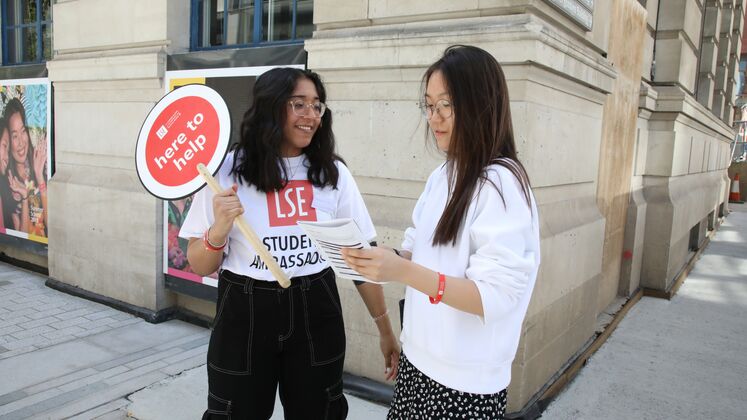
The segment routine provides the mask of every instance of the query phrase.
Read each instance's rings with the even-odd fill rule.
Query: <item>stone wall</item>
[[[316,31],[306,43],[308,67],[320,73],[326,82],[340,152],[353,172],[376,224],[380,244],[398,246],[427,177],[444,158],[424,139],[426,126],[416,106],[421,94],[423,71],[451,44],[472,44],[488,50],[502,63],[508,82],[519,156],[528,170],[540,209],[542,262],[513,369],[508,411],[516,411],[533,402],[547,384],[594,336],[599,315],[617,298],[629,296],[641,287],[666,291],[696,245],[724,208],[730,185],[727,174],[735,58],[741,47],[744,0],[697,0],[647,1],[645,9],[635,0],[594,1],[590,31],[547,0],[471,0],[459,2],[354,0],[314,2]],[[211,315],[212,303],[166,291],[163,285],[162,203],[145,192],[136,175],[133,156],[137,134],[147,112],[162,95],[167,55],[188,50],[189,0],[57,0],[54,5],[54,59],[46,63],[54,89],[56,173],[49,183],[49,273],[54,279],[155,313],[176,305],[194,313]],[[353,286],[340,281],[348,337],[347,372],[383,380],[377,331]],[[384,289],[394,322],[403,286],[390,284]]]
[[[93,0],[56,1],[53,7],[55,58],[47,63],[50,78],[54,87],[55,150],[56,173],[49,183],[49,274],[53,279],[154,312],[173,305],[173,297],[163,289],[162,258],[162,203],[143,190],[136,173],[133,157],[138,132],[147,113],[164,92],[162,83],[167,54],[186,50],[188,46],[189,0],[135,0],[124,2]]]

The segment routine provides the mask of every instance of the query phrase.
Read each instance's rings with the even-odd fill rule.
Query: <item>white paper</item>
[[[369,249],[371,247],[364,237],[354,220],[347,218],[318,222],[298,221],[297,223],[304,231],[313,242],[324,258],[330,265],[338,277],[346,278],[354,280],[383,284],[387,282],[375,282],[364,277],[349,267],[344,260],[341,254],[341,248]]]

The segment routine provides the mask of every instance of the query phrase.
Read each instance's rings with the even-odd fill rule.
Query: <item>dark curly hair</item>
[[[281,148],[284,142],[283,129],[288,111],[288,103],[298,81],[305,78],[314,83],[321,103],[326,101],[326,91],[320,77],[312,71],[293,68],[275,68],[264,73],[256,80],[253,90],[253,102],[243,118],[239,143],[235,147],[236,154],[231,173],[238,175],[239,182],[245,181],[262,192],[276,191],[281,189],[287,184],[289,168],[285,165],[281,155]],[[335,152],[335,143],[332,127],[332,114],[328,109],[321,118],[321,122],[310,143],[303,151],[310,162],[307,174],[308,180],[317,187],[331,186],[336,188],[339,176],[335,161],[342,160]]]

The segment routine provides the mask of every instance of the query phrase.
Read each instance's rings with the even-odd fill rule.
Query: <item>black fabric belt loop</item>
[[[254,285],[256,280],[252,278],[249,278],[249,280],[245,282],[244,287],[244,294],[249,294],[249,295],[253,294]]]

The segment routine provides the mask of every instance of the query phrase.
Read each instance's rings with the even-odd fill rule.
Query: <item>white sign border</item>
[[[147,139],[156,119],[166,107],[183,98],[191,96],[196,96],[205,99],[213,105],[218,116],[219,124],[218,144],[214,155],[206,166],[210,174],[216,174],[227,154],[231,132],[231,119],[227,105],[219,93],[213,89],[203,84],[188,84],[174,90],[167,94],[155,105],[146,118],[142,126],[138,137],[136,149],[136,168],[139,179],[143,185],[152,195],[165,200],[174,200],[184,198],[198,191],[205,185],[205,181],[197,170],[193,179],[187,183],[177,186],[170,186],[162,184],[154,179],[148,171],[145,153]]]

